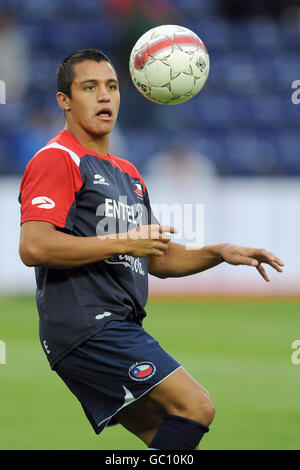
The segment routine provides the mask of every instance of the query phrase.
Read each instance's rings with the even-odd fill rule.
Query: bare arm
[[[67,234],[57,230],[53,224],[41,221],[29,221],[22,224],[20,238],[20,256],[23,262],[28,266],[44,266],[60,268],[70,268],[107,259],[119,254],[128,254],[134,256],[162,256],[163,252],[167,249],[167,242],[171,237],[163,233],[165,231],[173,231],[172,227],[160,226],[145,226],[138,229],[131,230],[126,234],[114,234],[110,236],[79,237]]]
[[[28,266],[35,266],[42,265],[52,267],[73,267],[105,259],[113,256],[119,253],[124,253],[124,248],[118,239],[101,242],[98,237],[76,237],[56,230],[55,226],[48,222],[32,221],[22,223],[20,238],[20,256],[23,262]]]
[[[167,251],[165,252],[163,256],[158,259],[151,256],[148,259],[149,273],[157,277],[163,278],[172,277],[179,277],[191,275],[209,269],[219,264],[223,261],[219,255],[219,249],[220,245],[209,245],[196,250],[195,249],[191,250],[186,249],[185,245],[172,242],[169,242]]]
[[[159,258],[155,258],[149,255],[149,273],[161,278],[186,276],[198,273],[211,268],[225,261],[230,264],[238,265],[242,264],[256,267],[259,272],[266,281],[270,281],[261,263],[267,263],[279,272],[283,271],[279,266],[285,266],[283,262],[273,254],[263,249],[259,249],[227,244],[222,248],[222,258],[219,253],[222,244],[212,245],[208,245],[196,250],[189,250],[183,245],[169,242],[167,251]]]

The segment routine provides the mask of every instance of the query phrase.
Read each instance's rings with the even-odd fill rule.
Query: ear
[[[70,103],[71,99],[64,93],[62,92],[58,92],[56,95],[57,102],[60,108],[65,112],[70,110]]]

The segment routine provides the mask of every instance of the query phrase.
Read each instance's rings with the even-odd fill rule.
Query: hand
[[[264,249],[260,249],[227,244],[222,249],[221,255],[225,262],[234,265],[245,265],[254,266],[265,280],[269,282],[270,280],[262,264],[264,263],[269,265],[279,272],[283,271],[280,266],[284,266],[284,263],[277,257],[272,253]]]
[[[135,257],[156,256],[162,256],[168,248],[168,244],[172,236],[165,232],[176,233],[177,230],[173,227],[165,225],[156,225],[151,225],[140,226],[127,232],[126,247],[126,253]]]

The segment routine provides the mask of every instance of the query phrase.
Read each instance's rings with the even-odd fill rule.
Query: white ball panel
[[[166,61],[170,66],[172,70],[172,73],[175,74],[183,72],[189,72],[190,60],[190,56],[179,49],[175,49],[174,51]]]
[[[176,104],[180,104],[185,102],[192,98],[194,96],[192,95],[184,95],[184,96],[177,98],[174,99],[167,103],[170,105]]]
[[[174,97],[167,87],[152,87],[151,90],[151,97],[158,100],[166,103],[169,101]]]
[[[170,82],[171,93],[172,92],[174,96],[179,97],[182,95],[184,95],[192,90],[194,86],[194,77],[193,75],[189,75],[182,73]]]
[[[165,36],[172,37],[173,37],[175,32],[180,32],[182,29],[182,27],[175,25],[162,25],[155,28],[157,32],[158,33]]]
[[[151,86],[157,86],[159,87],[167,84],[170,80],[170,67],[167,65],[161,62],[162,61],[155,60],[144,68],[146,78]]]

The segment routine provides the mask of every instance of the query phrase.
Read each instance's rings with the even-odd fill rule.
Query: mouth
[[[103,120],[111,120],[112,118],[112,113],[111,109],[107,108],[103,108],[97,112],[96,115],[97,118]]]

